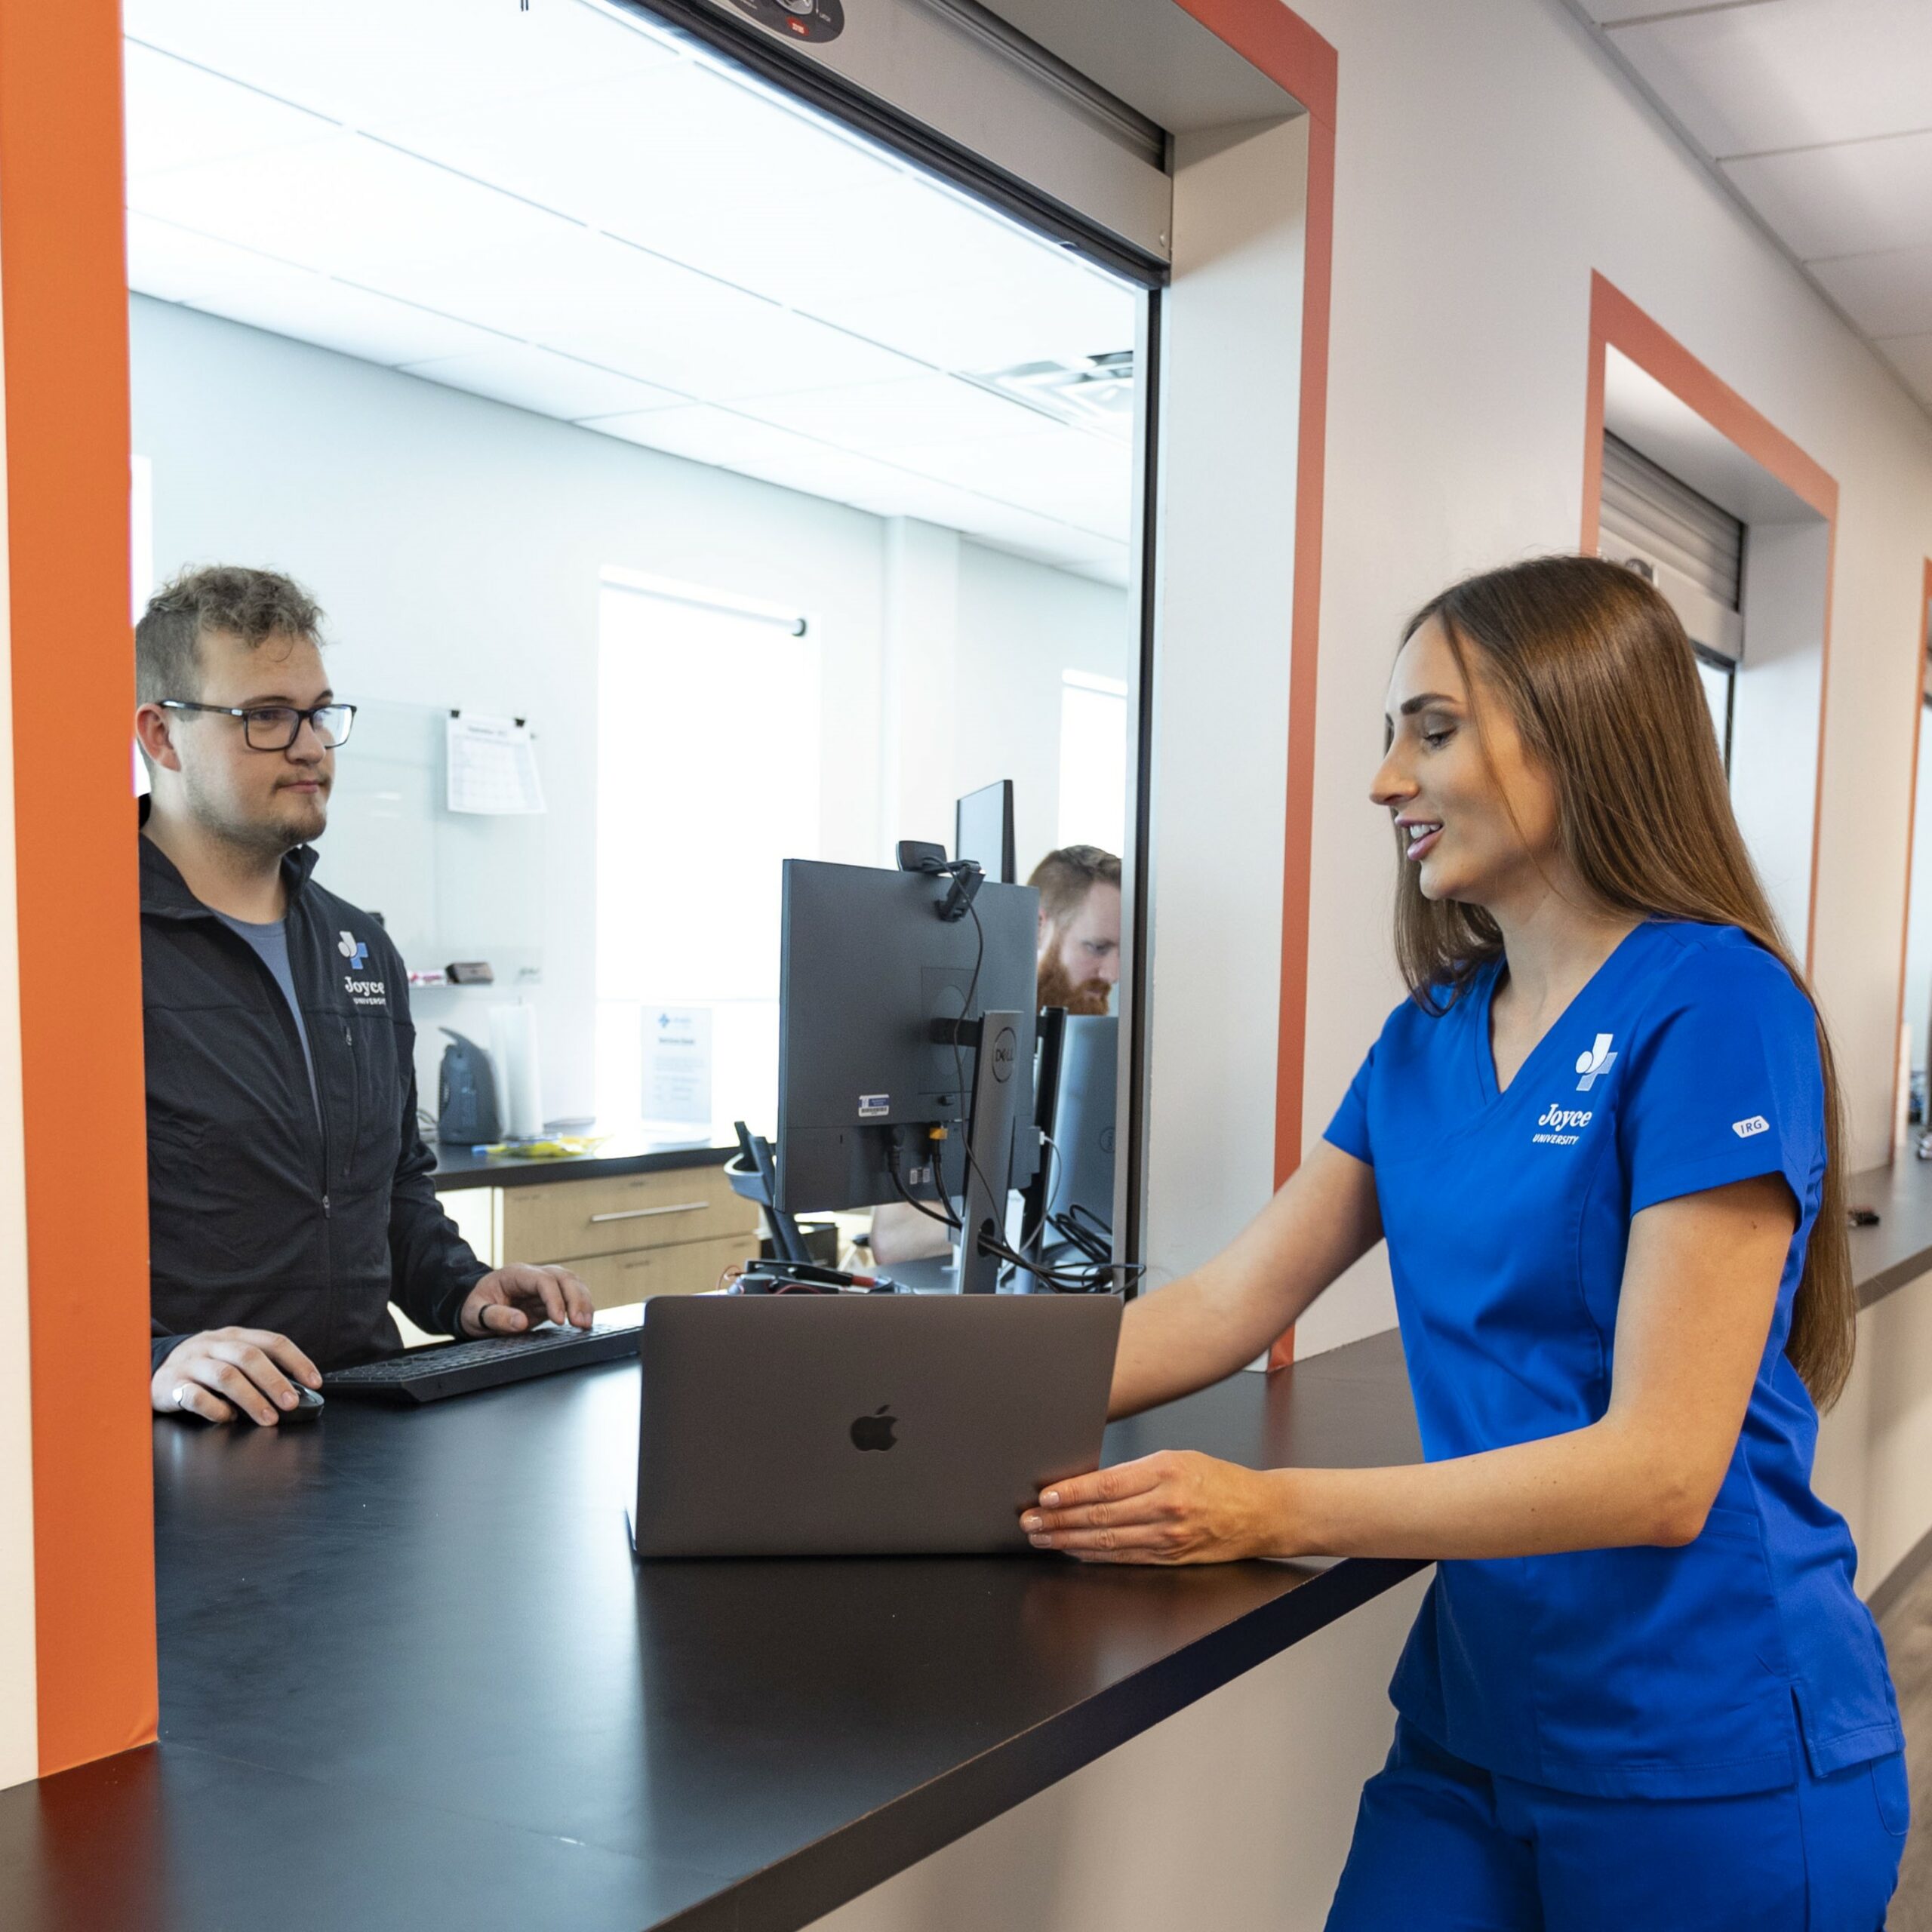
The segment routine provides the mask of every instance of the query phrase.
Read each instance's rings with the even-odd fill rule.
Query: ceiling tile
[[[1894,134],[1932,127],[1932,7],[1924,0],[1776,0],[1776,3],[1709,10],[1614,31],[1612,42],[1711,155],[1720,158]]]
[[[896,382],[853,386],[747,401],[741,405],[745,413],[812,436],[860,451],[891,451],[909,445],[940,445],[993,437],[1013,438],[1054,426],[1032,411],[989,393],[955,377],[928,374]]]
[[[592,319],[568,318],[542,334],[549,345],[653,382],[716,402],[897,380],[919,373],[917,366],[884,349],[758,299],[691,278],[698,285],[651,312]]]
[[[1922,402],[1932,408],[1932,328],[1921,333],[1882,340],[1875,345]]]
[[[688,403],[688,398],[528,343],[506,343],[487,351],[410,364],[403,372],[540,414],[567,420],[669,407]]]
[[[1914,334],[1932,328],[1932,246],[1814,263],[1810,271],[1860,330],[1874,337]]]
[[[1725,163],[1724,171],[1796,254],[1807,260],[1932,243],[1932,130],[1918,134]]]
[[[1132,491],[1132,468],[1129,446],[1076,429],[1048,425],[1043,434],[894,450],[891,459],[897,463],[1023,509],[1051,516],[1111,540],[1124,540],[1128,534]]]
[[[130,217],[128,232],[130,286],[132,289],[387,366],[488,349],[498,340],[483,330],[138,214]]]
[[[820,444],[723,409],[696,405],[592,420],[583,426],[666,452],[838,500],[881,500],[891,495],[894,481],[890,470],[866,457]]]
[[[198,67],[130,42],[124,44],[127,171],[134,178],[179,167],[228,159],[276,147],[294,146],[340,134],[337,123],[288,105]]]
[[[641,75],[605,80],[490,107],[420,117],[396,134],[403,145],[678,260],[753,288],[784,294],[815,254],[829,250],[836,266],[846,235],[863,245],[875,233],[881,195],[897,182],[897,168],[854,143],[696,63],[684,62]]]
[[[808,304],[814,312],[943,368],[986,373],[1037,361],[1073,361],[1083,356],[1131,349],[1135,340],[1138,295],[1125,287],[1072,264],[1048,263],[1065,273],[1048,275],[1035,265],[1014,260],[1002,270],[967,280],[941,278],[889,288],[823,290]]]
[[[359,135],[346,135],[254,156],[243,167],[222,162],[180,169],[130,183],[131,208],[266,254],[423,299],[435,295],[435,278],[444,264],[479,255],[498,260],[511,275],[525,265],[540,273],[545,251],[571,227],[554,216]]]
[[[398,137],[411,148],[706,272],[943,366],[989,366],[1131,343],[1136,297],[1122,285],[847,139],[693,63],[626,81],[421,122]]]
[[[500,101],[549,88],[645,70],[678,57],[667,42],[578,0],[541,0],[528,12],[506,0],[343,0],[299,12],[257,0],[125,0],[122,23],[128,35],[301,105],[371,129],[420,118],[427,94],[448,106]]]

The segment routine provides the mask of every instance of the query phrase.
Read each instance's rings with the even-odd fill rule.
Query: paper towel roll
[[[511,1139],[535,1138],[543,1133],[543,1121],[536,1017],[534,1008],[525,1004],[497,1004],[489,1009],[491,1057],[494,1063],[504,1134]]]

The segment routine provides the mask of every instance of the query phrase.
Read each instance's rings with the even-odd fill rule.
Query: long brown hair
[[[1737,927],[1781,962],[1814,1006],[1823,1076],[1826,1158],[1820,1208],[1808,1242],[1786,1352],[1822,1411],[1837,1398],[1852,1366],[1857,1307],[1847,1246],[1840,1091],[1831,1048],[1814,992],[1780,928],[1739,831],[1690,645],[1672,607],[1654,587],[1624,567],[1585,556],[1550,556],[1474,576],[1435,596],[1408,621],[1403,641],[1432,620],[1439,626],[1474,697],[1478,678],[1506,703],[1526,750],[1547,774],[1556,791],[1558,835],[1564,854],[1596,901],[1619,914]],[[1395,922],[1397,956],[1413,998],[1433,1011],[1457,999],[1480,968],[1503,955],[1502,934],[1480,907],[1423,897],[1417,869],[1399,860]]]

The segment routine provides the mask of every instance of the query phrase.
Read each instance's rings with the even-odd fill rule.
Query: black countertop
[[[805,1925],[1383,1591],[1419,1566],[1371,1561],[1161,1570],[1088,1568],[1054,1557],[634,1564],[623,1515],[634,1481],[638,1372],[619,1363],[405,1413],[336,1405],[313,1426],[260,1432],[155,1424],[162,1743],[0,1795],[0,1923],[23,1932],[209,1932],[225,1927],[598,1932],[774,1932]],[[1195,1447],[1248,1463],[1358,1466],[1420,1458],[1398,1343],[1385,1335],[1269,1377],[1249,1373],[1108,1432],[1109,1461],[1164,1446]]]
[[[1932,1162],[1919,1161],[1908,1152],[1888,1166],[1851,1176],[1847,1186],[1847,1202],[1875,1209],[1881,1217],[1878,1226],[1852,1229],[1849,1237],[1854,1276],[1862,1310],[1932,1270]]]
[[[650,1139],[637,1132],[607,1136],[593,1153],[535,1159],[504,1154],[478,1155],[462,1146],[437,1145],[434,1184],[439,1191],[482,1187],[510,1187],[589,1179],[616,1177],[654,1171],[721,1165],[735,1156],[737,1147]]]

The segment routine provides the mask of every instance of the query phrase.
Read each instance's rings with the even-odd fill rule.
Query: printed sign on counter
[[[650,1121],[709,1126],[712,1118],[712,1013],[709,1007],[645,1008],[642,1015],[643,1116]]]

